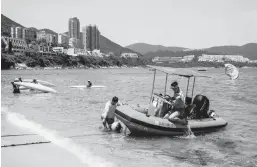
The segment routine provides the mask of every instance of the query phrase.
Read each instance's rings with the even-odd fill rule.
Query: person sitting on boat
[[[170,87],[174,92],[173,98],[174,97],[175,98],[179,96],[180,96],[184,103],[185,101],[185,99],[183,93],[180,89],[178,85],[178,82],[177,81],[173,81],[175,82],[171,83],[171,87]]]
[[[111,127],[115,120],[115,116],[114,112],[115,112],[117,106],[122,105],[119,101],[118,97],[114,96],[112,99],[112,101],[108,101],[105,106],[103,113],[101,115],[101,119],[103,124],[106,129],[108,125],[109,130],[113,130],[112,129]]]
[[[32,79],[34,80],[30,83],[38,84],[37,80],[36,79]]]
[[[88,83],[87,87],[91,87],[92,86],[92,82],[89,80],[88,79]]]
[[[23,82],[21,77],[18,78],[20,82]]]
[[[11,83],[13,87],[13,93],[20,93],[19,85],[14,84],[14,82],[19,82],[21,81],[17,78],[15,78],[13,83],[12,81]]]
[[[174,92],[174,96],[172,97],[168,97],[167,100],[172,102],[172,109],[162,118],[172,121],[176,118],[182,119],[186,119],[185,106],[185,99],[183,94],[178,85],[177,81],[175,81],[171,84],[171,88]]]
[[[183,120],[186,125],[187,120],[186,119],[187,115],[186,117],[185,106],[185,104],[181,97],[182,96],[178,96],[176,97],[172,97],[173,103],[172,102],[172,107],[171,111],[170,111],[162,118],[167,119],[172,122],[173,122],[179,119],[179,120]]]
[[[175,103],[176,99],[178,99],[179,96],[181,101],[182,99],[183,104],[185,104],[184,96],[178,85],[178,82],[177,81],[173,81],[175,82],[171,83],[171,89],[172,89],[174,93],[173,97],[170,96],[166,94],[164,97],[166,100],[172,103]],[[166,118],[172,113],[169,113],[173,110],[171,108],[174,106],[172,105],[173,106],[167,105],[166,106],[167,109],[159,111],[163,113],[158,114],[160,115],[160,117]]]

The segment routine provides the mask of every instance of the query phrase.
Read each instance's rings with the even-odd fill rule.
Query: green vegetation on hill
[[[126,65],[127,66],[143,66],[150,62],[147,62],[147,61],[140,58],[137,59],[133,58],[124,58],[118,57],[113,55],[108,57],[101,57],[85,56],[79,55],[81,56],[70,56],[65,54],[51,55],[42,55],[38,54],[35,52],[27,52],[25,56],[21,56],[15,55],[17,56],[6,54],[1,53],[1,68],[4,69],[9,69],[12,67],[16,67],[14,66],[18,63],[23,63],[27,65],[29,67],[52,67],[56,66],[67,67],[81,68],[86,67],[93,67],[98,68],[96,67],[122,66]]]
[[[142,54],[145,54],[149,52],[164,51],[170,51],[174,52],[181,51],[187,48],[179,47],[168,47],[160,45],[152,45],[144,43],[137,43],[133,44],[125,47],[130,49],[136,51]]]
[[[232,55],[241,55],[252,60],[257,60],[257,43],[250,43],[240,46],[218,46],[205,49],[206,51],[211,52],[223,54]]]

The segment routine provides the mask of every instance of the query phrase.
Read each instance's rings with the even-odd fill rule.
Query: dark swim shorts
[[[114,118],[106,118],[106,122],[110,125],[110,124],[114,123]]]

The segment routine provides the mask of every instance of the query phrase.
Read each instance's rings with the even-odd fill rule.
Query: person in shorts
[[[117,106],[122,105],[119,102],[119,101],[118,97],[114,96],[111,101],[108,101],[105,106],[104,110],[101,115],[101,119],[103,124],[106,129],[108,124],[108,128],[111,129],[111,125],[113,124],[115,120],[115,116],[114,112],[115,112]]]

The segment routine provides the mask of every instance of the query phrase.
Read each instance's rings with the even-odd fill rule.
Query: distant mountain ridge
[[[160,50],[161,51],[171,51],[175,52],[177,51],[181,51],[187,48],[179,47],[168,47],[160,45],[152,45],[144,43],[137,43],[133,44],[125,47],[131,49],[138,52],[142,54],[144,54],[148,52],[155,52]]]
[[[240,46],[234,46],[236,45],[228,46],[217,46],[205,49],[206,51],[218,53],[225,54],[237,55],[241,55],[248,58],[252,60],[256,60],[257,58],[257,43],[250,43]]]
[[[100,48],[101,52],[106,53],[112,52],[116,54],[116,55],[120,55],[121,53],[125,53],[129,52],[130,53],[137,53],[138,55],[142,55],[141,54],[135,51],[128,48],[123,47],[114,42],[107,38],[102,35],[100,35]],[[26,27],[22,25],[1,14],[1,20],[2,18],[1,27],[2,25],[1,31],[1,35],[3,35],[10,36],[11,30],[10,30],[12,26],[21,26],[19,27],[25,28]],[[47,32],[48,33],[55,34],[59,34],[51,30],[46,28],[44,29],[39,29],[32,27],[29,28],[38,31],[43,30]],[[66,32],[65,32],[65,33],[69,34]]]
[[[168,56],[173,57],[177,57],[183,55],[184,55],[190,51],[192,51],[191,53],[197,52],[200,50],[198,49],[189,49],[182,47],[167,47],[160,45],[152,45],[144,43],[138,43],[127,46],[126,47],[141,53],[146,57],[160,56],[161,57]],[[257,43],[250,43],[240,46],[233,45],[231,46],[218,46],[202,49],[201,50],[205,52],[207,54],[214,54],[235,55],[241,55],[252,60],[257,60]]]

